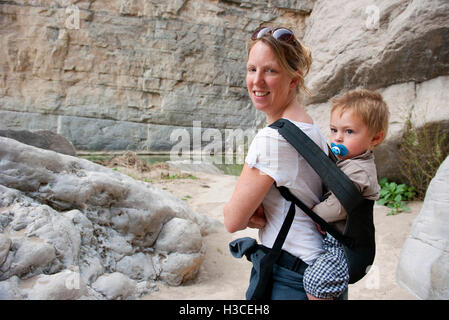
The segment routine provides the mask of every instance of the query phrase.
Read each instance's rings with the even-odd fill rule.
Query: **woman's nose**
[[[255,73],[254,84],[259,85],[263,85],[264,83],[263,73],[259,71],[258,71]]]

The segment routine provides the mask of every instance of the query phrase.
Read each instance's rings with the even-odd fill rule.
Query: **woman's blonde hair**
[[[294,37],[292,41],[284,41],[275,39],[270,32],[266,32],[263,36],[256,40],[250,40],[247,46],[248,56],[253,46],[260,40],[270,47],[277,58],[279,64],[291,77],[300,79],[297,88],[296,87],[298,94],[302,88],[305,92],[310,95],[310,93],[306,87],[304,79],[308,73],[309,73],[312,61],[312,57],[311,50]],[[272,28],[273,30],[280,28]]]
[[[387,104],[384,101],[380,93],[365,89],[357,89],[345,93],[338,97],[332,99],[332,104],[331,113],[338,111],[340,115],[347,111],[351,111],[360,117],[363,122],[368,128],[371,134],[376,134],[382,131],[384,132],[384,137],[387,136],[389,121],[389,112]]]

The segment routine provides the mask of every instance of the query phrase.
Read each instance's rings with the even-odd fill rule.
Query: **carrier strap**
[[[304,158],[321,178],[323,182],[335,195],[347,212],[350,212],[362,202],[363,198],[358,190],[353,183],[321,149],[300,129],[295,125],[286,119],[280,119],[269,126],[278,130],[279,134],[285,138]]]
[[[323,230],[329,233],[336,239],[346,246],[351,247],[354,245],[354,241],[351,239],[345,236],[332,225],[328,223],[314,212],[306,205],[299,199],[292,194],[291,193],[288,188],[282,186],[280,187],[276,186],[279,191],[284,198],[300,208],[303,212],[307,214],[314,222],[319,224],[322,229]],[[280,232],[282,232],[282,228]]]
[[[295,204],[292,202],[286,217],[284,221],[280,231],[277,236],[272,248],[261,260],[260,265],[260,273],[259,280],[252,295],[251,300],[255,300],[270,299],[270,297],[265,296],[272,290],[267,290],[271,283],[271,277],[274,265],[278,260],[281,254],[281,250],[295,215]]]

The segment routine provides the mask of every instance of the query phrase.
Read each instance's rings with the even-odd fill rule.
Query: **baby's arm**
[[[330,223],[346,219],[347,214],[344,208],[339,201],[336,196],[331,192],[327,199],[315,205],[312,210],[327,222]]]
[[[327,199],[319,203],[312,208],[313,211],[327,222],[331,223],[339,221],[346,219],[347,215],[345,208],[341,204],[338,199],[333,193],[329,192]],[[341,163],[345,163],[345,165],[339,167],[351,180],[359,191],[362,193],[372,184],[370,180],[370,176],[368,172],[365,167],[360,165],[358,161],[352,160],[350,162],[346,161]],[[374,166],[374,161],[370,164]]]

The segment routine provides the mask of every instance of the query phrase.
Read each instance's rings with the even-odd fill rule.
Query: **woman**
[[[322,192],[322,184],[319,177],[308,164],[286,140],[274,129],[266,127],[259,131],[251,144],[240,176],[231,199],[224,209],[224,221],[226,229],[231,233],[248,227],[259,228],[259,239],[263,246],[271,248],[287,213],[290,205],[280,194],[274,185],[287,187],[290,191],[310,207],[318,203]],[[309,50],[300,43],[288,28],[268,28],[259,28],[252,36],[248,48],[248,54],[246,82],[250,96],[255,108],[265,113],[268,125],[281,118],[289,119],[301,129],[327,153],[327,145],[318,128],[297,99],[300,90],[305,90],[304,79],[311,65],[311,55]],[[295,217],[283,246],[283,253],[273,270],[271,299],[307,299],[302,282],[303,273],[306,265],[311,263],[323,252],[322,245],[323,238],[312,220],[297,207]],[[255,284],[252,276],[247,295],[248,299]]]

